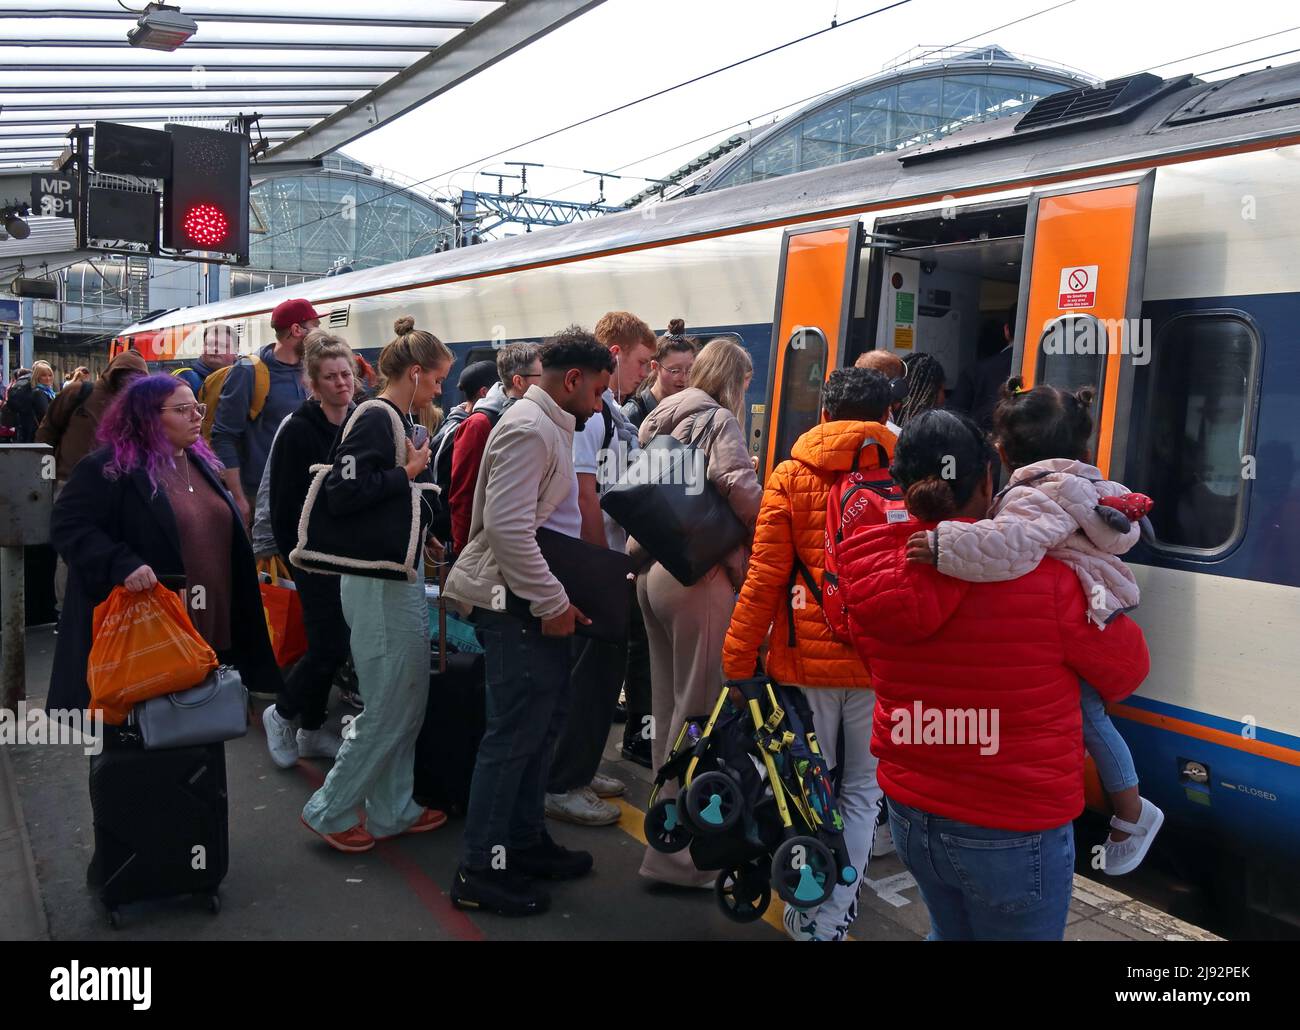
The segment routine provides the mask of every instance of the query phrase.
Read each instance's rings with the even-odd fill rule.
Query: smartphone
[[[427,441],[429,436],[428,429],[424,426],[420,424],[415,424],[412,428],[412,432],[411,439],[413,444],[417,449],[424,446]]]

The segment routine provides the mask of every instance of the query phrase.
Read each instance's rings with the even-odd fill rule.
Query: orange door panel
[[[1099,398],[1095,405],[1094,463],[1106,474],[1115,474],[1116,442],[1126,430],[1135,346],[1140,354],[1139,327],[1151,199],[1155,171],[1122,183],[1078,187],[1033,197],[1026,232],[1026,253],[1022,278],[1014,364],[1028,387],[1040,382],[1074,389],[1086,383],[1095,387]]]
[[[764,456],[763,475],[788,456],[790,446],[801,433],[817,423],[820,412],[820,389],[826,377],[843,359],[849,330],[860,237],[859,220],[826,227],[788,231],[783,240],[776,309],[774,314],[766,413],[767,439],[761,451]]]

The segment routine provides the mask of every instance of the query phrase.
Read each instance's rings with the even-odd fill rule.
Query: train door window
[[[818,423],[820,416],[821,388],[825,378],[828,349],[826,337],[818,328],[798,327],[784,345],[786,350],[776,431],[778,460],[790,454],[796,439]]]
[[[1164,326],[1155,342],[1147,402],[1144,451],[1135,480],[1155,503],[1150,516],[1157,548],[1209,556],[1227,551],[1243,533],[1249,445],[1259,360],[1259,337],[1250,319],[1241,313],[1215,312],[1177,316]]]
[[[1093,435],[1089,442],[1089,452],[1095,454],[1100,421],[1094,415],[1100,408],[1108,345],[1107,329],[1098,319],[1090,315],[1072,315],[1052,320],[1045,328],[1039,339],[1035,382],[1048,384],[1070,392],[1089,386],[1095,390]]]

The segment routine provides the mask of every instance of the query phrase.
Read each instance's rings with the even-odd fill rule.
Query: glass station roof
[[[198,24],[197,32],[174,52],[133,47],[126,39],[146,7],[144,0],[61,0],[43,4],[27,0],[0,0],[0,170],[47,165],[65,149],[68,129],[106,119],[159,128],[170,120],[220,127],[239,114],[260,114],[259,129],[272,149],[352,105],[362,104],[398,76],[408,77],[464,33],[473,38],[481,22],[507,5],[489,0],[369,0],[362,5],[354,0],[170,0]],[[544,0],[524,0],[488,23],[500,22],[526,8],[539,35],[572,14],[575,4]]]

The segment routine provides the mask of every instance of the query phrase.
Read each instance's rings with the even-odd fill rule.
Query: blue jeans
[[[1072,824],[1030,833],[982,827],[932,815],[888,799],[889,821],[897,852],[916,881],[929,911],[932,928],[927,940],[1063,940],[1070,902],[1075,854]]]
[[[465,864],[474,869],[491,868],[500,848],[524,850],[540,842],[544,833],[544,795],[556,739],[563,727],[568,706],[573,637],[544,637],[535,621],[526,622],[505,613],[475,609],[474,621],[485,650],[486,726],[475,764],[464,834]]]
[[[1138,785],[1139,781],[1129,748],[1114,726],[1106,712],[1104,702],[1095,689],[1085,682],[1079,680],[1083,738],[1086,749],[1093,758],[1102,784],[1107,793],[1113,794]]]

